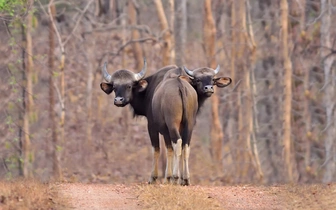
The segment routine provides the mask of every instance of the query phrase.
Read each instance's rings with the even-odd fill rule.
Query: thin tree
[[[294,175],[299,177],[299,182],[307,182],[309,177],[309,163],[310,139],[307,135],[310,127],[311,115],[309,111],[309,99],[305,93],[308,89],[309,79],[309,71],[306,70],[302,61],[302,52],[305,47],[305,2],[307,0],[296,0],[290,6],[290,16],[296,18],[290,21],[298,24],[290,24],[291,37],[295,44],[293,50],[292,56],[293,72],[294,77],[293,78],[293,108],[292,127],[295,134],[292,138],[293,143],[293,148],[295,157],[294,168],[298,173]],[[302,158],[303,155],[306,158]]]
[[[289,56],[288,37],[288,4],[287,0],[282,0],[280,5],[281,9],[281,24],[282,28],[281,32],[282,38],[282,53],[284,68],[284,90],[283,113],[283,118],[284,116],[283,125],[283,130],[284,128],[283,137],[285,165],[288,177],[288,182],[293,182],[292,159],[292,149],[291,126],[291,121],[292,113],[291,115],[292,103],[291,104],[292,96],[292,64]]]
[[[237,66],[239,62],[239,52],[242,52],[244,50],[239,50],[240,48],[235,46],[241,46],[240,41],[241,35],[238,33],[242,30],[237,28],[241,24],[239,20],[241,19],[239,11],[240,9],[240,1],[232,0],[231,3],[231,41],[232,45],[231,50],[230,76],[232,80],[233,85],[239,85],[238,88],[235,88],[235,91],[230,98],[229,111],[230,115],[228,123],[229,131],[228,136],[234,140],[232,144],[237,147],[243,143],[241,137],[241,131],[238,129],[242,127],[242,118],[243,114],[239,111],[243,111],[241,110],[239,105],[241,100],[239,96],[240,86],[237,81],[239,81],[239,69]],[[242,161],[243,156],[240,150],[232,149],[232,154],[233,159],[237,162]],[[240,176],[242,174],[241,172],[242,164],[234,164],[235,168],[234,170],[236,174]]]
[[[26,63],[22,62],[22,83],[21,87],[22,103],[22,112],[19,112],[19,119],[21,123],[21,125],[19,128],[18,134],[19,142],[19,159],[18,157],[19,174],[20,176],[24,176],[24,165],[22,160],[23,158],[23,146],[25,143],[25,136],[24,132],[25,122],[24,117],[25,119],[26,105],[26,91],[25,87],[26,75]],[[26,40],[24,24],[21,23],[21,31],[22,45],[25,46]],[[25,50],[26,49],[22,48],[21,56],[23,62],[24,61],[25,61]]]
[[[228,121],[228,131],[227,135],[228,135],[230,139],[236,139],[235,132],[236,134],[236,119],[235,121],[237,111],[236,106],[236,95],[234,94],[229,97],[230,104],[229,102],[228,109],[229,114]],[[236,25],[236,1],[233,0],[231,3],[231,40],[232,46],[234,46],[237,41],[236,40],[236,30],[234,30]],[[236,47],[231,47],[230,56],[231,56],[230,63],[230,76],[232,80],[232,85],[236,85],[236,64],[235,66],[236,60]],[[231,153],[232,159],[236,160],[237,158],[237,152],[233,149],[232,148]],[[237,174],[238,170],[238,165],[234,164],[234,170]]]
[[[332,73],[332,65],[334,60],[333,56],[327,56],[331,47],[331,16],[332,12],[330,0],[321,0],[321,11],[322,15],[321,22],[321,26],[320,30],[321,38],[320,37],[322,47],[321,52],[321,56],[322,64],[324,72],[324,79],[325,79],[323,88],[324,92],[324,100],[326,111],[326,128],[324,129],[325,133],[325,150],[326,154],[325,159],[325,171],[323,179],[323,182],[330,182],[335,180],[336,158],[336,145],[335,141],[336,135],[336,124],[335,126],[336,114],[334,102],[336,93],[335,90],[336,81],[334,79],[336,75]]]
[[[60,103],[61,107],[61,111],[60,122],[59,120],[61,142],[64,142],[65,134],[64,124],[65,122],[65,77],[64,73],[65,59],[65,47],[64,49],[65,44],[62,40],[54,20],[52,13],[51,8],[53,4],[53,0],[50,0],[48,8],[49,15],[50,21],[57,36],[57,39],[60,46],[61,54],[60,67],[59,65],[60,73],[60,82],[61,90],[62,91],[58,92],[58,96]],[[58,150],[58,146],[60,145],[54,145],[56,146],[55,150]],[[55,83],[55,87],[57,87],[56,85]]]
[[[158,15],[159,21],[160,23],[163,36],[162,58],[162,64],[163,66],[167,65],[171,63],[171,58],[172,40],[172,36],[166,16],[164,10],[161,0],[154,0],[155,6],[156,4],[156,8]]]
[[[27,20],[25,36],[26,34],[26,54],[27,52],[26,61],[26,66],[25,64],[26,70],[26,79],[25,83],[26,91],[28,97],[24,97],[26,101],[24,107],[24,124],[23,122],[24,140],[22,145],[23,153],[22,151],[23,157],[23,177],[32,177],[32,170],[33,152],[31,147],[30,132],[30,121],[32,114],[34,104],[33,95],[33,81],[32,83],[33,75],[33,67],[34,69],[33,60],[33,56],[32,39],[31,32],[32,34],[33,14],[33,9],[28,12]],[[33,8],[33,0],[29,0],[28,5]]]
[[[57,150],[58,140],[57,132],[56,119],[56,114],[54,109],[55,107],[55,103],[54,82],[55,84],[54,77],[54,52],[55,48],[54,37],[54,30],[53,26],[52,21],[49,21],[49,61],[48,59],[49,67],[49,113],[50,119],[49,119],[51,130],[52,147],[53,147],[52,151],[53,169],[53,174],[54,178],[59,179],[62,177],[62,173],[60,163],[60,154]],[[50,9],[52,17],[50,17],[54,19],[56,14],[56,9],[54,4],[52,4]]]
[[[211,0],[205,0],[204,3],[205,16],[204,17],[203,37],[205,52],[208,65],[213,68],[217,65],[215,57],[216,30],[215,25],[214,19],[212,15]],[[213,159],[217,167],[219,168],[222,157],[222,151],[223,131],[221,126],[221,122],[220,122],[218,109],[219,105],[219,100],[217,95],[213,94],[211,98],[211,110],[212,115],[211,130],[211,150]]]
[[[259,180],[262,181],[264,176],[261,166],[257,144],[256,135],[258,131],[257,112],[258,114],[257,107],[255,96],[257,95],[257,91],[255,82],[254,71],[256,65],[256,61],[257,57],[256,58],[257,47],[254,36],[253,28],[252,24],[249,0],[244,0],[246,5],[247,20],[248,22],[244,27],[247,32],[248,42],[248,46],[250,50],[250,61],[249,66],[251,66],[249,70],[247,70],[245,78],[246,85],[248,92],[249,97],[248,102],[246,108],[248,111],[248,129],[247,142],[251,159],[252,159],[258,175]],[[245,26],[248,25],[248,28]]]
[[[138,23],[138,17],[139,9],[137,3],[136,5],[136,1],[130,0],[128,3],[128,9],[129,19],[130,25],[137,25]],[[139,42],[133,42],[132,45],[134,57],[136,62],[135,69],[141,69],[143,64],[143,52],[141,46]],[[131,32],[131,38],[132,40],[136,40],[140,38],[140,34],[138,30],[134,29]]]
[[[237,52],[237,56],[236,63],[237,67],[236,72],[242,81],[242,85],[238,87],[237,101],[238,113],[238,131],[237,146],[246,145],[246,142],[250,141],[250,137],[248,133],[249,125],[251,114],[251,107],[252,107],[250,103],[249,94],[245,94],[245,89],[249,84],[248,71],[244,57],[246,52],[246,45],[242,44],[246,42],[246,17],[245,0],[236,0],[238,9],[236,15],[237,20],[235,28],[232,30],[237,30],[237,46],[236,44]],[[249,153],[251,154],[250,146],[248,144],[248,150],[246,153],[244,150],[238,151],[237,161],[242,163],[247,162]],[[248,169],[251,164],[240,164],[239,173],[242,177],[246,176]]]
[[[127,24],[127,19],[125,14],[127,10],[126,11],[127,7],[124,5],[120,5],[121,8],[119,12],[123,15],[121,19],[121,23],[120,23],[122,27],[122,44],[123,46],[126,44],[127,32],[127,28],[126,30]],[[126,67],[126,54],[125,50],[122,50],[121,52],[122,66],[125,67]]]
[[[174,37],[175,45],[174,43],[175,55],[175,61],[176,65],[180,66],[183,65],[184,61],[184,49],[186,41],[187,25],[187,0],[176,0],[175,5],[175,16],[174,31],[175,39]]]
[[[170,53],[171,63],[175,61],[175,38],[174,34],[175,16],[175,0],[169,0],[169,5],[170,21],[169,29],[170,27],[171,41],[171,46]]]

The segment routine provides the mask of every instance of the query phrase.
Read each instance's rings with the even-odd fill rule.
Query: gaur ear
[[[146,80],[140,80],[138,83],[137,91],[139,92],[143,92],[147,87],[148,84]]]
[[[109,94],[114,90],[113,85],[114,84],[106,83],[101,83],[100,86],[103,91],[107,94]]]
[[[190,84],[193,85],[197,85],[196,79],[193,77],[188,76],[189,80],[190,80]]]
[[[188,82],[189,83],[193,82],[192,81],[191,78],[187,76],[182,75],[180,76],[179,77],[179,78]]]
[[[232,80],[231,78],[227,77],[222,77],[214,79],[214,83],[217,87],[222,88],[227,86],[231,84]]]

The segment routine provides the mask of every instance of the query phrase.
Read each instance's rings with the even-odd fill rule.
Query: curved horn
[[[136,81],[138,81],[142,79],[145,75],[147,70],[147,65],[146,58],[144,58],[144,65],[141,71],[138,73],[134,75]]]
[[[192,71],[188,69],[184,66],[183,67],[184,71],[190,76],[193,77],[194,75],[193,71]]]
[[[107,62],[105,62],[102,68],[103,79],[104,78],[109,84],[112,80],[112,76],[107,72]]]
[[[215,75],[219,72],[220,68],[220,65],[218,65],[216,69],[214,71]]]

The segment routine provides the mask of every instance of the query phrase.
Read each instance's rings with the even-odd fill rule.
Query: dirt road
[[[293,186],[275,186],[271,187],[259,186],[224,186],[218,187],[198,186],[180,187],[182,186],[152,185],[139,184],[127,185],[97,184],[61,184],[59,190],[69,199],[70,205],[70,209],[79,209],[83,210],[87,209],[94,210],[121,209],[125,210],[142,209],[228,209],[233,210],[244,209],[266,209],[268,210],[275,209],[336,209],[336,204],[334,200],[336,193],[336,185]]]
[[[73,209],[89,210],[121,209],[126,210],[137,209],[137,199],[132,192],[131,188],[123,185],[92,184],[79,184],[62,184],[60,187],[61,191],[66,197],[70,199],[70,208]]]

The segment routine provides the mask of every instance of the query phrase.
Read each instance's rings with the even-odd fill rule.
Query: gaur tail
[[[183,127],[181,135],[180,133],[182,140],[182,145],[183,145],[188,141],[189,129],[189,122],[187,114],[187,105],[186,103],[187,97],[186,93],[187,94],[186,90],[180,78],[178,78],[179,84],[179,92],[181,97],[183,109],[182,118],[182,125]]]

